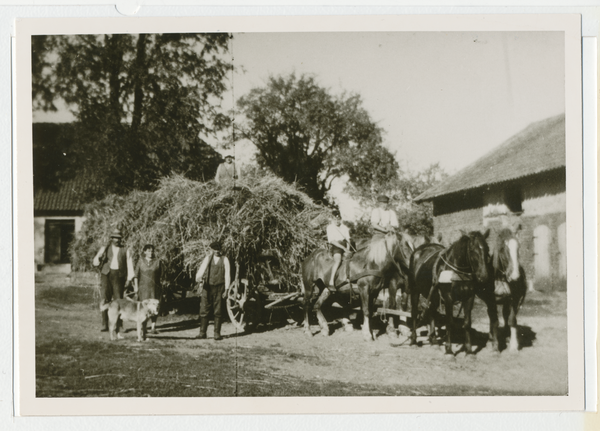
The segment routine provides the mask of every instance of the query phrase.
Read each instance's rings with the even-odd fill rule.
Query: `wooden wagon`
[[[231,321],[238,331],[247,331],[261,323],[269,323],[278,318],[285,318],[292,319],[297,322],[301,322],[303,315],[302,305],[303,299],[302,293],[299,287],[290,286],[283,282],[280,273],[281,264],[278,260],[276,254],[268,250],[260,254],[256,268],[248,268],[244,271],[247,277],[240,277],[240,266],[237,261],[234,279],[226,291],[226,308]]]

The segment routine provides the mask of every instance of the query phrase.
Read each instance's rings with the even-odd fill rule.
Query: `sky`
[[[417,171],[438,162],[450,175],[467,166],[533,122],[565,112],[564,36],[561,32],[390,32],[268,33],[235,33],[230,46],[234,64],[242,67],[229,79],[233,89],[225,94],[222,108],[231,109],[234,101],[247,93],[251,88],[264,86],[270,75],[311,74],[334,94],[353,92],[361,95],[365,108],[376,122],[385,130],[384,144],[394,155],[403,170]],[[242,142],[236,145],[236,159],[241,163],[250,162],[254,150],[250,144]],[[64,112],[45,114],[36,112],[33,121],[64,121],[72,118]],[[340,195],[339,183],[333,193]],[[219,147],[216,140],[210,144]]]

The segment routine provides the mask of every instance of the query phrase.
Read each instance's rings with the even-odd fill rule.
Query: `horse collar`
[[[444,256],[445,253],[441,253],[443,254],[440,254],[440,257],[443,262],[453,270],[458,273],[460,273],[466,275],[473,275],[473,273],[460,270],[456,265],[453,265],[448,262]]]

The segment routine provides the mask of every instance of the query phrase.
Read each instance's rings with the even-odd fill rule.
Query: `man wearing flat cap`
[[[225,185],[232,184],[236,180],[242,177],[239,168],[236,168],[235,161],[233,154],[229,153],[224,153],[224,162],[219,165],[216,174],[215,179],[216,183],[221,185]]]
[[[201,300],[200,307],[200,332],[197,338],[202,339],[207,339],[207,330],[209,322],[209,315],[212,309],[214,317],[214,340],[221,340],[221,300],[225,295],[225,288],[230,285],[230,264],[228,258],[222,255],[221,244],[218,242],[214,242],[210,245],[211,253],[205,257],[196,275],[196,280],[199,284],[199,288]]]
[[[106,246],[102,246],[93,260],[93,266],[100,268],[101,278],[101,306],[114,300],[123,298],[126,282],[133,278],[133,263],[130,251],[123,246],[121,229],[117,228],[110,234],[111,243]],[[108,331],[108,310],[102,311],[102,326],[101,331],[105,332]]]
[[[399,224],[396,213],[391,207],[389,198],[384,195],[380,195],[377,199],[378,204],[376,208],[373,209],[371,217],[371,224],[375,234],[385,234],[389,232],[393,232],[395,229],[399,228]]]

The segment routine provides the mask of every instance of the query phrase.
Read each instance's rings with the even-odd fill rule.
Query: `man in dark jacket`
[[[209,322],[209,315],[212,309],[214,316],[214,340],[221,340],[221,300],[225,295],[225,288],[230,285],[230,266],[228,258],[222,255],[220,242],[215,242],[210,245],[212,253],[205,257],[196,275],[196,280],[199,284],[199,290],[201,299],[200,308],[200,319],[201,323],[200,332],[197,338],[202,339],[207,339],[207,330]]]
[[[93,260],[93,266],[100,267],[101,277],[101,306],[116,299],[122,299],[124,294],[125,283],[133,277],[133,265],[130,253],[122,244],[122,235],[120,229],[116,228],[111,235],[111,244],[101,247],[99,251]],[[102,332],[108,331],[108,309],[102,312]]]

